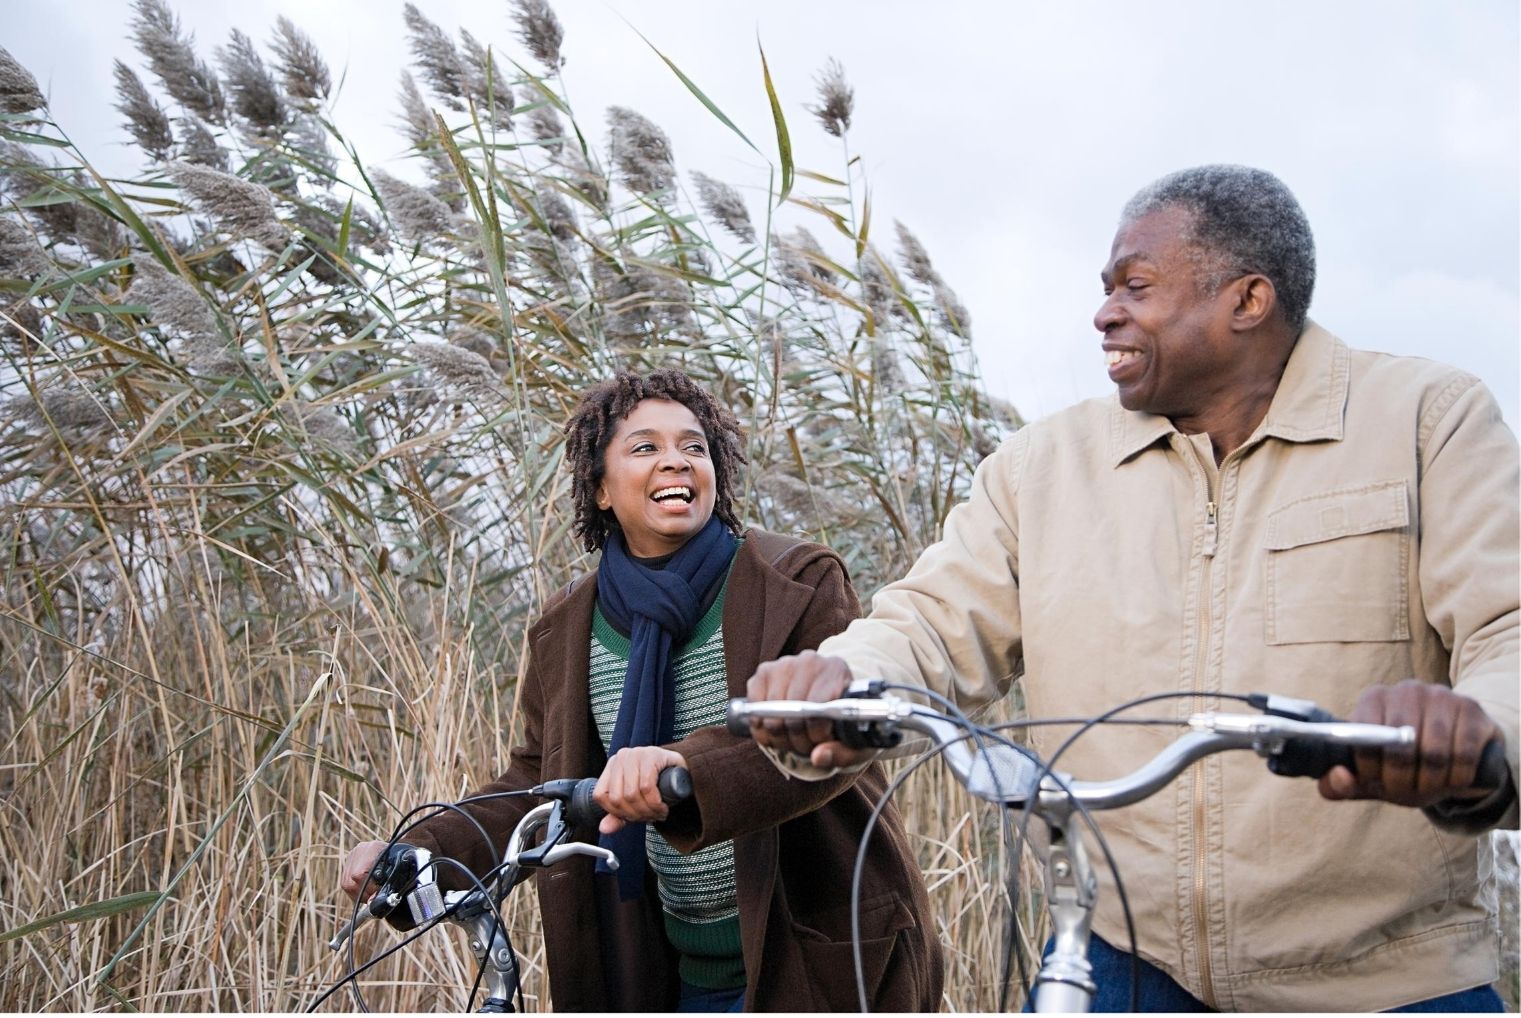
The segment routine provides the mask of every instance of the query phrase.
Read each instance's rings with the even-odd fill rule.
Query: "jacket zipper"
[[[1194,915],[1199,961],[1200,981],[1204,1004],[1215,1007],[1210,948],[1206,925],[1206,885],[1204,859],[1206,812],[1204,777],[1204,760],[1195,765],[1193,793],[1194,818],[1193,855],[1194,895]],[[1202,553],[1204,558],[1201,581],[1201,617],[1200,646],[1195,679],[1196,692],[1203,694],[1211,627],[1211,565],[1216,551],[1218,506],[1211,499],[1206,506],[1205,536]],[[1205,710],[1202,694],[1196,701],[1196,710]]]
[[[1206,924],[1207,894],[1204,860],[1206,812],[1203,760],[1193,766],[1193,811],[1192,868],[1194,879],[1193,907],[1202,1001],[1210,1007],[1215,1006],[1210,947]],[[1218,504],[1215,500],[1212,464],[1203,463],[1201,456],[1200,465],[1204,475],[1207,500],[1205,508],[1205,533],[1201,552],[1203,558],[1200,587],[1200,631],[1194,683],[1197,696],[1195,710],[1204,711],[1203,698],[1211,632],[1212,578],[1212,561],[1217,549]]]

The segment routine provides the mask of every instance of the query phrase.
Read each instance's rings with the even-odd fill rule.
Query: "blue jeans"
[[[680,985],[680,989],[676,1012],[681,1013],[709,1013],[742,1012],[745,992],[745,987],[726,989],[709,989],[690,984],[683,980]]]
[[[1097,989],[1091,1008],[1092,1012],[1117,1013],[1131,1011],[1131,955],[1115,948],[1094,934],[1090,939],[1089,959]],[[1163,971],[1139,958],[1138,1010],[1142,1012],[1200,1013],[1213,1010],[1189,994]],[[1482,986],[1392,1009],[1399,1013],[1424,1012],[1503,1012],[1503,1003],[1492,986]],[[1048,942],[1045,951],[1050,953],[1055,942]],[[1031,1012],[1031,1003],[1027,1001],[1024,1011]]]

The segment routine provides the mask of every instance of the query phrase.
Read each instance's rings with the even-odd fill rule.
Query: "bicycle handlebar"
[[[530,794],[549,799],[528,812],[513,829],[504,857],[504,865],[491,873],[490,879],[510,889],[522,868],[546,868],[578,854],[606,861],[610,869],[616,869],[619,861],[611,851],[591,843],[567,840],[568,831],[595,826],[607,812],[592,798],[597,778],[551,780],[529,790]],[[441,892],[436,879],[437,862],[428,850],[394,841],[377,861],[370,876],[378,886],[372,898],[360,905],[353,919],[344,925],[328,945],[336,951],[367,921],[383,917],[404,930],[444,914],[470,908],[481,896],[481,889]],[[674,766],[663,769],[656,779],[660,797],[670,807],[690,799],[693,789],[690,773],[685,767]],[[523,847],[543,829],[545,836],[538,846]],[[405,903],[410,922],[401,907]]]
[[[1383,748],[1414,745],[1417,733],[1409,726],[1392,727],[1340,721],[1307,701],[1255,694],[1251,701],[1269,712],[1261,715],[1214,713],[1195,714],[1188,719],[1190,730],[1130,775],[1106,781],[1078,781],[1061,772],[1049,772],[1031,752],[988,733],[980,735],[941,713],[888,693],[876,696],[852,695],[826,702],[730,700],[727,721],[730,732],[749,734],[750,719],[831,720],[838,739],[852,745],[891,745],[899,728],[926,733],[942,747],[949,766],[971,793],[990,801],[1020,806],[1043,793],[1054,793],[1092,809],[1115,808],[1137,802],[1159,790],[1199,758],[1228,749],[1250,749],[1269,759],[1271,768],[1280,775],[1319,777],[1338,764],[1355,771],[1354,750],[1359,747]],[[1474,787],[1495,790],[1509,779],[1502,741],[1494,739],[1484,749]],[[975,751],[966,743],[977,742]]]

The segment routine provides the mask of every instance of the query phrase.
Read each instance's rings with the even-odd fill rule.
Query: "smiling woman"
[[[488,795],[563,777],[600,773],[594,797],[609,812],[597,833],[622,862],[616,874],[577,870],[543,871],[538,884],[553,1005],[556,1010],[855,1010],[858,998],[850,958],[850,887],[858,833],[886,785],[879,766],[816,783],[784,778],[749,738],[737,738],[722,728],[724,709],[763,661],[811,650],[859,615],[858,603],[839,556],[819,545],[741,526],[731,494],[743,458],[740,428],[732,413],[678,370],[641,375],[624,372],[588,391],[566,427],[577,535],[602,558],[598,568],[551,599],[529,635],[531,655],[521,694],[525,733],[505,774],[475,794]],[[930,914],[926,892],[896,811],[889,805],[861,878],[862,967],[872,1010],[936,1010],[944,976],[939,942],[918,918]],[[408,841],[484,874],[493,862],[471,821],[445,814],[411,831]],[[499,848],[524,813],[523,799],[501,798],[468,807]],[[692,777],[692,799],[668,809],[655,783],[668,766],[686,766]],[[383,845],[367,841],[350,852],[341,885],[357,894]]]

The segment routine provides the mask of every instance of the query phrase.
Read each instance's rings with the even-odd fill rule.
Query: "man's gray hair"
[[[1207,165],[1173,172],[1142,189],[1125,206],[1121,219],[1122,225],[1164,208],[1180,207],[1192,214],[1186,241],[1202,256],[1201,286],[1214,293],[1227,281],[1247,273],[1259,273],[1272,281],[1288,325],[1297,333],[1304,325],[1315,282],[1315,249],[1311,229],[1299,202],[1280,180],[1266,171],[1238,165]]]

